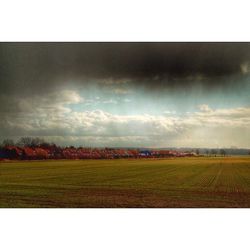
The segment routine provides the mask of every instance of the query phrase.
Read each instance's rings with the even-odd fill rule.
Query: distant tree
[[[40,144],[40,147],[45,148],[55,147],[55,144],[50,143],[46,142],[44,142]]]
[[[4,141],[3,139],[2,145],[5,146],[14,146],[15,144],[13,140],[9,139],[5,139]]]
[[[18,146],[23,147],[30,147],[32,144],[32,137],[22,137],[18,140],[17,144]]]
[[[209,154],[209,150],[207,149],[206,148],[205,152],[208,157]]]
[[[38,137],[32,138],[34,137],[21,137],[18,142],[17,144],[20,146],[25,147],[38,147],[45,143],[44,139]]]
[[[226,156],[224,155],[226,155],[226,153],[225,149],[220,149],[220,155]]]
[[[199,149],[195,149],[197,150],[195,151],[198,156],[200,153]]]
[[[36,138],[32,138],[31,145],[31,147],[38,147],[45,143],[44,139],[37,137]]]
[[[216,156],[217,154],[217,150],[215,149],[211,149],[211,155],[212,155]]]

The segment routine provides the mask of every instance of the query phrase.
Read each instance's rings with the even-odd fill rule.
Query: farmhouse
[[[150,157],[151,155],[151,151],[147,150],[143,150],[139,152],[139,156],[144,157]]]

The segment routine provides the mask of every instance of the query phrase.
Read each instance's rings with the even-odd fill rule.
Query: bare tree
[[[15,144],[13,140],[9,139],[5,139],[4,141],[3,139],[2,145],[5,146],[14,146]]]
[[[211,155],[212,155],[216,156],[217,154],[217,150],[215,149],[211,149]]]
[[[17,144],[20,146],[25,147],[38,147],[44,144],[46,144],[45,140],[41,138],[37,137],[33,138],[34,137],[23,137],[21,138],[20,138]]]
[[[31,145],[33,147],[38,147],[45,143],[44,139],[37,137],[36,138],[32,138]]]
[[[225,149],[220,149],[220,154],[224,156],[226,155],[226,153]]]
[[[22,137],[18,140],[17,144],[18,146],[25,147],[30,147],[32,143],[32,137]]]

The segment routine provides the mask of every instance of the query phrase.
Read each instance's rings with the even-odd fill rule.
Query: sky
[[[153,148],[168,147],[229,147],[250,148],[250,43],[0,43],[0,141],[6,138],[16,140],[24,136],[31,136],[40,137],[63,146],[68,145],[94,147],[149,147]]]

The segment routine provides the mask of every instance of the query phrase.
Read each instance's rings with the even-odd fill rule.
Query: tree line
[[[14,146],[21,147],[33,147],[31,148],[38,147],[42,147],[47,148],[51,146],[56,146],[56,144],[52,142],[48,142],[42,138],[38,137],[21,137],[20,139],[15,142],[14,140],[10,139],[4,139],[0,145],[0,147]],[[210,149],[206,148],[197,148],[191,150],[196,153],[198,155],[215,156],[220,155],[224,156],[229,155],[245,155],[249,154],[250,156],[250,152],[249,149],[228,148],[219,148],[215,149],[215,148]],[[69,146],[73,148],[75,147],[71,146]],[[190,150],[191,148],[187,149]]]
[[[25,147],[39,147],[43,146],[44,147],[48,147],[52,145],[55,145],[55,143],[50,143],[46,141],[42,138],[38,137],[22,137],[16,142],[11,139],[4,139],[2,142],[1,146],[4,147],[10,146]]]

